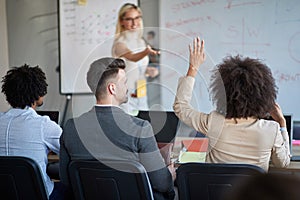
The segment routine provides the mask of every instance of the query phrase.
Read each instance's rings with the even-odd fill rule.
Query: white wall
[[[140,6],[142,10],[143,14],[143,19],[144,25],[145,27],[150,26],[158,27],[159,23],[159,0],[140,0]]]
[[[6,13],[6,1],[4,0],[0,0],[0,44],[1,48],[0,55],[0,71],[1,81],[2,79],[2,78],[5,74],[8,68],[9,63],[8,60],[8,52],[7,33]],[[9,106],[6,102],[5,97],[1,92],[0,95],[0,111],[4,111],[8,109],[10,107]]]
[[[58,54],[59,49],[58,44],[57,1],[53,0],[7,0],[6,3],[8,45],[9,57],[9,66],[20,66],[25,63],[34,66],[38,65],[42,68],[46,75],[48,84],[48,93],[45,98],[44,105],[39,109],[46,110],[58,110],[62,111],[64,109],[65,97],[59,94],[59,75],[56,69],[59,63]],[[1,6],[1,9],[6,7]]]
[[[159,0],[140,0],[139,3],[140,3],[140,7],[143,13],[144,32],[144,36],[146,40],[147,38],[147,32],[151,30],[155,31],[156,33],[155,37],[156,41],[153,45],[157,48],[159,47],[154,44],[158,45],[159,37],[159,6]],[[148,79],[147,82],[148,104],[150,110],[163,110],[165,109],[161,107],[161,91],[160,76],[159,76],[154,79]]]

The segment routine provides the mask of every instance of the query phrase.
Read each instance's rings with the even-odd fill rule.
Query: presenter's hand
[[[270,112],[271,116],[275,121],[279,123],[280,127],[286,127],[286,121],[283,114],[281,109],[278,103],[275,103],[274,105],[274,109]]]
[[[153,48],[149,45],[147,45],[146,50],[148,53],[148,54],[152,55],[156,55],[160,54],[160,51],[159,51],[152,49]]]
[[[187,76],[190,76],[195,77],[200,66],[205,60],[206,57],[204,49],[204,40],[200,40],[199,36],[198,38],[197,36],[193,41],[193,45],[189,45],[189,67],[188,71]]]

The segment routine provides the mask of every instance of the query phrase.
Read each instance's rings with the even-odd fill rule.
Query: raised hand
[[[198,38],[197,36],[193,41],[193,45],[189,45],[189,69],[187,74],[188,76],[192,76],[194,77],[197,73],[198,70],[200,66],[205,60],[206,56],[204,50],[204,40],[200,40],[199,36]]]

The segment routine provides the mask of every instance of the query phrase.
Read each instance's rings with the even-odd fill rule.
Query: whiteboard
[[[107,56],[111,57],[111,50],[119,9],[125,3],[132,3],[137,4],[137,0],[115,0],[111,1],[99,0],[87,0],[85,5],[79,5],[77,0],[59,0],[59,21],[60,55],[60,92],[63,94],[76,94],[91,93],[91,92],[86,82],[86,74],[90,65],[95,60]]]
[[[161,64],[162,105],[167,110],[172,110],[172,106],[176,91],[178,78],[186,73],[188,65],[188,44],[192,42],[192,38],[199,36],[205,40],[206,45],[205,49],[208,56],[205,65],[196,79],[196,85],[194,91],[192,104],[197,108],[207,112],[211,111],[213,107],[210,101],[207,86],[209,83],[209,69],[216,64],[220,63],[225,56],[241,54],[242,55],[260,59],[270,67],[278,87],[278,101],[282,108],[284,113],[293,115],[294,120],[300,120],[300,11],[300,0],[294,0],[207,0],[199,1],[181,0],[160,0],[160,34]]]

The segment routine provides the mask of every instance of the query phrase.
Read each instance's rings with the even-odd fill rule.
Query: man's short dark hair
[[[24,108],[27,106],[31,107],[33,103],[41,97],[47,95],[47,86],[45,73],[38,66],[32,67],[26,64],[22,66],[18,67],[14,67],[8,71],[6,75],[2,79],[2,91],[5,95],[8,102],[13,108]]]
[[[258,59],[253,59],[248,57],[244,58],[239,55],[235,56],[230,56],[224,59],[222,63],[218,65],[214,72],[210,88],[212,93],[212,99],[217,107],[216,110],[225,115],[226,118],[246,118],[251,117],[264,118],[273,109],[277,94],[277,87],[276,85],[270,69]]]
[[[124,60],[117,58],[117,59],[109,57],[105,57],[97,60],[92,63],[87,73],[87,82],[91,90],[95,95],[96,97],[100,95],[101,96],[106,95],[106,81],[110,78],[117,76],[119,69],[125,69],[125,64]]]

